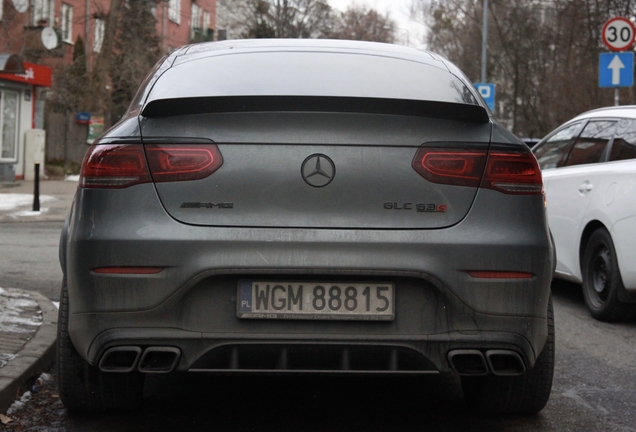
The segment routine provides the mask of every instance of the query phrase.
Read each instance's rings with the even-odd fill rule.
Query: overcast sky
[[[328,0],[329,4],[335,9],[344,10],[352,3],[373,8],[383,14],[389,12],[391,18],[398,24],[397,43],[411,46],[417,48],[425,48],[423,41],[425,31],[425,27],[421,24],[413,22],[409,17],[409,7],[412,0]]]

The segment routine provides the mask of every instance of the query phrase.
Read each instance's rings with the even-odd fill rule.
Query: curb
[[[42,312],[42,324],[31,340],[27,342],[19,352],[16,357],[0,370],[0,413],[5,413],[15,400],[20,397],[22,393],[30,389],[32,379],[37,378],[40,374],[49,370],[55,361],[58,311],[49,299],[37,292],[24,290],[37,302]]]

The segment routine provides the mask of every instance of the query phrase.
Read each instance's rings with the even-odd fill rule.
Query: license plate
[[[304,282],[290,282],[241,280],[238,284],[237,316],[241,318],[254,319],[334,320],[390,321],[395,319],[394,303],[395,299],[394,283]]]

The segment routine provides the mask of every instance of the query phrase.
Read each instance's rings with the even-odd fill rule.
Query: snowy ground
[[[0,336],[5,335],[14,340],[27,340],[35,333],[42,324],[42,313],[37,303],[28,293],[18,289],[10,288],[0,288]],[[51,413],[46,419],[42,418],[41,407],[37,404],[33,405],[30,402],[35,394],[42,399],[38,393],[43,391],[56,396],[56,391],[53,378],[50,374],[44,373],[35,381],[30,390],[24,393],[12,405],[5,414],[0,413],[0,431],[10,430],[21,431],[57,431],[56,427],[51,427]],[[0,369],[9,362],[19,355],[12,352],[0,352]]]
[[[28,294],[21,290],[6,288],[8,289],[0,288],[0,332],[15,333],[30,333],[35,332],[42,323],[42,319],[41,312],[36,301],[30,298]]]
[[[15,217],[32,216],[37,216],[48,212],[48,208],[44,207],[43,204],[48,202],[52,202],[57,200],[55,197],[46,195],[40,195],[40,211],[31,211],[34,199],[33,194],[5,193],[0,193],[0,212],[4,212],[9,216]]]

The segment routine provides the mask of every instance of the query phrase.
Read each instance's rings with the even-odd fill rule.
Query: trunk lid
[[[168,214],[182,223],[210,226],[366,229],[432,229],[446,227],[460,222],[470,210],[478,188],[432,183],[418,174],[412,166],[415,155],[422,145],[439,148],[488,149],[492,124],[413,116],[364,113],[289,112],[243,112],[239,113],[212,113],[149,118],[141,117],[141,127],[144,144],[170,143],[170,137],[191,138],[193,143],[203,140],[215,143],[223,158],[223,165],[207,178],[191,181],[155,182],[156,190]]]

